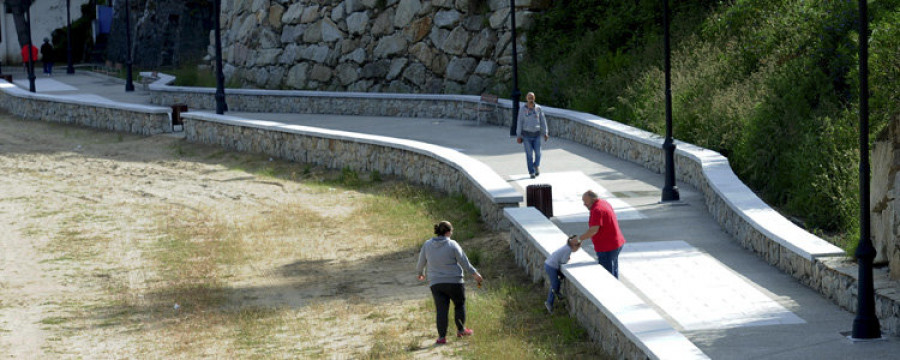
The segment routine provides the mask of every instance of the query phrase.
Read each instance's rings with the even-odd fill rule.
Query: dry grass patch
[[[460,196],[448,196],[373,174],[358,174],[349,170],[336,171],[275,160],[264,156],[233,153],[168,137],[137,137],[0,117],[0,146],[14,145],[16,153],[0,152],[0,222],[10,224],[10,236],[0,236],[4,248],[20,251],[11,265],[0,267],[0,329],[17,329],[14,337],[0,330],[0,350],[26,358],[260,358],[507,358],[508,353],[525,358],[568,358],[594,350],[576,330],[574,338],[549,335],[574,331],[541,313],[543,290],[530,284],[514,265],[503,235],[486,232],[475,207]],[[420,244],[431,235],[432,224],[446,218],[454,223],[456,237],[488,280],[484,289],[469,289],[469,325],[477,330],[475,338],[452,340],[448,346],[434,347],[434,309],[427,286],[415,280],[414,269]]]

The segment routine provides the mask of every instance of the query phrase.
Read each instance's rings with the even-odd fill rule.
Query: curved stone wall
[[[171,132],[172,128],[169,108],[99,101],[81,97],[77,95],[65,96],[32,93],[20,88],[4,80],[0,80],[0,106],[13,114],[27,119],[77,125],[107,130],[127,132],[136,134],[149,135]]]
[[[278,123],[202,113],[183,113],[185,135],[188,141],[220,146],[229,150],[260,153],[297,162],[321,165],[335,169],[348,168],[355,171],[366,172],[376,171],[382,174],[400,177],[406,181],[434,188],[445,192],[462,194],[478,208],[485,223],[496,231],[509,228],[509,223],[502,210],[507,207],[518,207],[523,200],[522,195],[492,170],[482,163],[455,150],[416,141]]]
[[[744,247],[756,253],[765,260],[845,308],[854,311],[856,304],[856,265],[848,261],[843,250],[793,224],[757,197],[732,171],[727,159],[714,151],[676,141],[676,179],[697,188],[704,196],[708,210],[726,232]],[[301,113],[314,109],[320,113],[383,116],[388,108],[393,116],[414,116],[476,120],[478,115],[473,111],[465,111],[479,101],[477,96],[372,94],[356,93],[332,93],[244,90],[238,96],[245,97],[241,103],[250,104],[254,95],[259,103],[304,103]],[[565,138],[608,153],[658,172],[664,171],[663,137],[594,115],[569,110],[544,107],[548,120],[551,136]],[[900,295],[888,289],[876,288],[876,315],[887,333],[900,334]],[[153,100],[163,104],[178,99],[189,99],[197,105],[214,104],[212,89],[183,91],[166,85],[162,81],[151,86]],[[489,123],[509,127],[511,118],[511,101],[501,100],[497,109],[487,117]],[[888,280],[887,272],[876,268],[875,281]],[[231,99],[236,91],[225,93]],[[444,107],[455,112],[440,111]],[[279,100],[264,99],[270,96]]]
[[[512,45],[509,16],[509,0],[351,0],[338,1],[304,0],[224,0],[221,19],[225,77],[246,86],[270,89],[296,89],[414,93],[481,93],[495,79],[506,80],[511,74]],[[517,28],[524,29],[530,27],[532,12],[549,7],[548,0],[516,0]],[[519,56],[524,53],[524,30],[517,33]],[[212,45],[208,50],[210,60],[214,59],[214,49]]]

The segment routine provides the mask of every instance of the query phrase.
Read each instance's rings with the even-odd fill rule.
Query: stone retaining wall
[[[480,96],[458,95],[421,95],[364,93],[276,90],[226,89],[226,101],[229,111],[256,112],[275,112],[311,114],[386,116],[459,119],[476,119],[480,116],[486,123],[499,124],[503,108],[499,104],[496,111],[481,115],[476,108],[480,100]],[[178,103],[186,104],[191,109],[216,109],[215,89],[169,86],[174,78],[164,74],[157,74],[158,80],[147,87],[151,93],[150,100],[153,104],[168,106]],[[140,73],[148,78],[151,73]]]
[[[165,108],[79,99],[78,96],[57,96],[32,93],[0,79],[0,106],[13,114],[27,119],[78,125],[100,129],[125,132],[144,135],[150,135],[168,132],[172,131],[169,109]]]
[[[873,263],[880,264],[887,264],[890,269],[891,279],[900,280],[900,195],[900,150],[900,113],[878,134],[871,150],[871,167],[872,171],[870,199],[872,240],[874,248],[877,252]]]
[[[513,39],[510,25],[510,2],[503,0],[354,0],[332,1],[306,0],[235,0],[222,2],[221,20],[223,71],[225,77],[246,87],[404,93],[456,93],[479,94],[487,87],[507,81],[511,75],[512,45],[516,40],[519,57],[525,53],[526,29],[531,28],[533,14],[548,8],[552,2],[545,0],[516,0],[514,6],[518,31],[517,39]],[[215,55],[211,33],[210,46],[207,51],[211,66]]]
[[[337,169],[347,168],[361,172],[378,172],[385,175],[398,176],[409,182],[434,188],[445,192],[462,194],[480,210],[482,219],[495,230],[507,229],[509,225],[502,211],[507,207],[517,207],[523,197],[503,179],[484,164],[454,150],[414,141],[338,131],[323,130],[314,128],[208,114],[184,113],[184,132],[188,141],[221,146],[229,150],[260,153],[296,162],[315,164]]]

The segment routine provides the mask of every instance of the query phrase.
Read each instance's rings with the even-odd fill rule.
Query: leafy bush
[[[737,174],[770,204],[818,231],[844,233],[857,229],[858,203],[858,14],[856,1],[803,2],[784,0],[751,0],[709,1],[695,0],[672,3],[672,77],[674,129],[675,138],[718,151],[729,158]],[[541,103],[593,113],[660,134],[664,133],[661,8],[657,2],[605,1],[574,0],[554,2],[552,8],[538,16],[528,38],[528,48],[520,69],[523,91],[535,91]],[[892,120],[900,119],[900,23],[900,0],[870,2],[870,122],[872,138]]]

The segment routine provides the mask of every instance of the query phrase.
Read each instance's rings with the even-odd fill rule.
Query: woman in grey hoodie
[[[436,307],[436,323],[439,337],[435,343],[440,344],[445,344],[448,325],[449,306],[451,300],[454,306],[455,323],[458,331],[456,336],[460,337],[472,335],[474,331],[465,327],[465,292],[463,268],[469,271],[478,284],[482,283],[483,279],[476,269],[471,265],[467,257],[457,242],[451,239],[453,229],[451,223],[447,221],[442,221],[434,226],[434,231],[436,236],[426,241],[421,250],[417,265],[417,272],[419,281],[424,281],[427,276]]]

